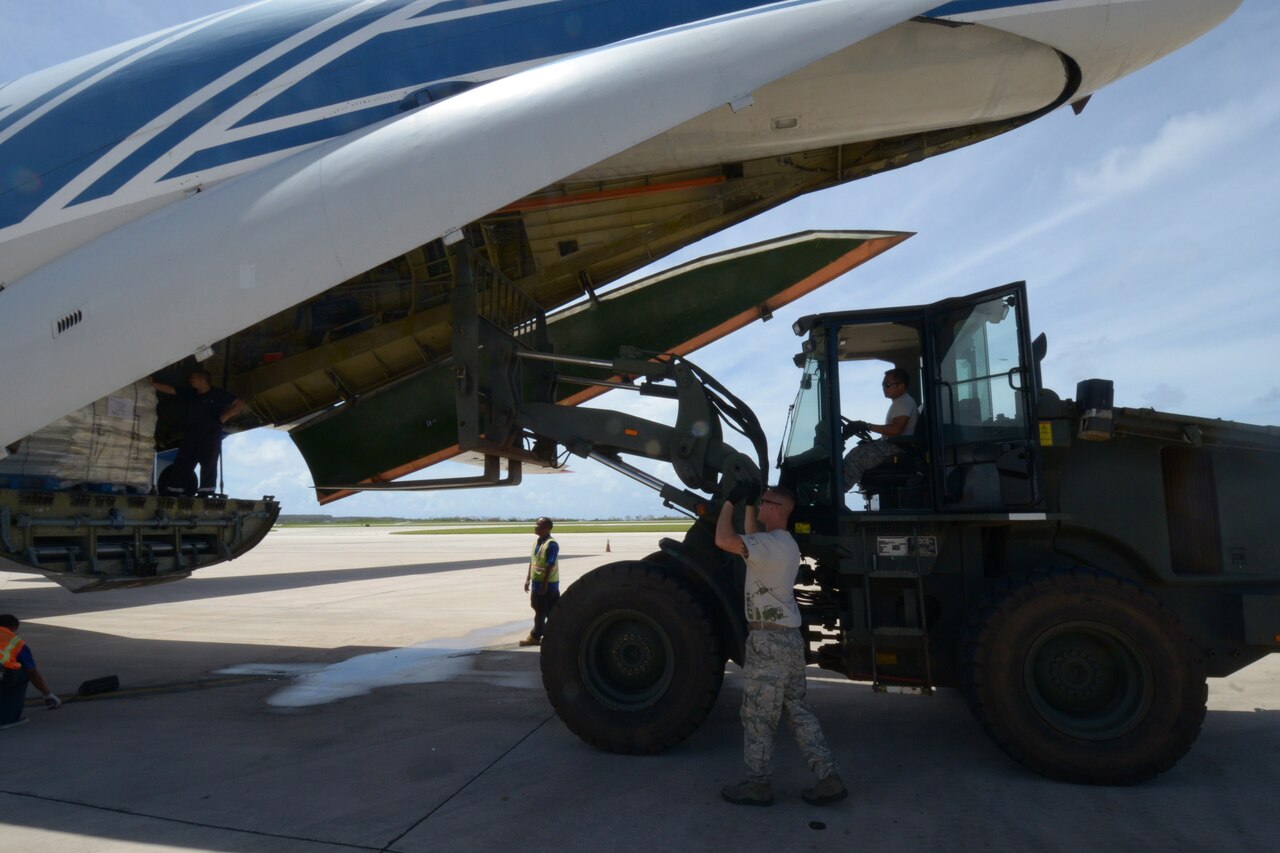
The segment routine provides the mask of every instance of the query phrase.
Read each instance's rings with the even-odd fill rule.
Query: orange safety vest
[[[23,668],[17,659],[25,645],[24,641],[17,635],[7,628],[0,627],[0,664],[5,669],[17,670]]]

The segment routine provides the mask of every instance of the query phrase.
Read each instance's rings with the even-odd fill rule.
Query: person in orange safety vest
[[[47,709],[54,710],[61,706],[61,701],[51,690],[36,666],[30,649],[17,633],[20,620],[9,614],[0,614],[0,690],[0,730],[11,728],[28,721],[22,714],[28,683],[32,683],[42,692]]]

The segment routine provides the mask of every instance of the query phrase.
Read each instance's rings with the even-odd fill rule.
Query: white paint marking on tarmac
[[[368,694],[380,687],[448,681],[463,675],[493,685],[521,688],[536,688],[541,685],[536,672],[522,672],[475,670],[474,662],[481,649],[524,633],[528,619],[494,627],[477,629],[462,637],[433,640],[417,646],[361,655],[333,664],[265,664],[251,663],[220,670],[219,674],[245,674],[278,675],[296,678],[296,682],[269,697],[266,702],[273,707],[294,708],[328,703],[347,698]]]

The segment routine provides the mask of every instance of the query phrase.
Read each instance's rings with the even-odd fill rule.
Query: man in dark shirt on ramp
[[[223,425],[245,408],[244,403],[229,392],[212,386],[210,374],[206,371],[198,369],[188,375],[188,386],[176,387],[150,379],[157,392],[177,396],[184,407],[184,435],[176,458],[170,467],[173,473],[167,475],[164,479],[186,491],[188,487],[181,485],[193,481],[196,465],[200,467],[198,495],[209,496],[216,492],[218,459],[220,455]]]

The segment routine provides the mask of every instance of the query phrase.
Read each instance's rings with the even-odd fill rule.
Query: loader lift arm
[[[708,499],[701,491],[720,499],[744,481],[759,487],[766,469],[767,439],[753,411],[705,371],[678,355],[622,347],[617,358],[603,359],[553,353],[547,337],[545,312],[525,293],[460,240],[449,246],[454,271],[452,352],[459,450],[483,454],[486,470],[477,477],[417,480],[324,487],[358,490],[427,490],[518,485],[523,464],[557,468],[561,463],[560,448],[573,455],[596,460],[658,492],[665,506],[681,508],[699,517],[707,515]],[[557,404],[557,383],[629,390],[678,402],[674,426],[617,411]],[[669,462],[684,487],[668,483],[624,461],[624,455]],[[725,423],[752,443],[755,460],[723,440]],[[557,367],[593,372],[594,376],[560,374]],[[507,460],[507,477],[501,477],[501,460]]]

